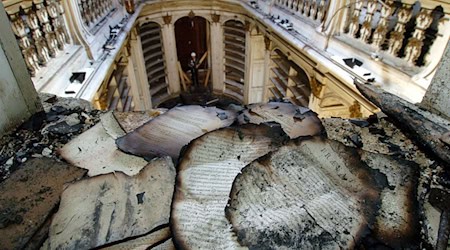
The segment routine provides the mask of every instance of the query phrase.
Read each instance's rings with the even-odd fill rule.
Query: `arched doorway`
[[[194,52],[197,54],[197,59],[200,60],[203,55],[208,51],[208,35],[209,37],[208,23],[206,19],[202,17],[196,16],[179,18],[175,23],[175,33],[177,52],[178,59],[180,63],[181,67],[184,72],[189,72],[189,63],[191,59],[191,53]],[[199,84],[204,85],[204,80],[203,78],[208,67],[208,56],[202,63],[198,68],[199,68],[198,72]]]

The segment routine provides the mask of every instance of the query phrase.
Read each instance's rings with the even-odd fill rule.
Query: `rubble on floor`
[[[110,249],[179,249],[215,248],[230,249],[304,247],[341,248],[426,249],[449,245],[439,225],[446,220],[439,217],[447,210],[450,184],[447,160],[431,152],[435,149],[416,142],[417,134],[405,133],[403,127],[394,125],[392,114],[388,117],[380,113],[365,119],[350,119],[330,118],[320,120],[308,109],[284,103],[257,104],[246,106],[232,105],[225,107],[178,106],[169,110],[161,109],[144,112],[102,112],[93,110],[84,102],[46,96],[43,100],[46,112],[42,119],[33,118],[16,131],[2,139],[1,169],[4,177],[9,176],[0,186],[0,201],[22,196],[24,201],[3,202],[15,206],[4,208],[0,202],[0,231],[7,235],[18,235],[7,240],[0,236],[0,244],[14,248],[76,249],[83,248]],[[48,204],[39,204],[41,195],[47,195],[47,182],[74,167],[58,162],[62,160],[73,164],[83,177],[77,181],[68,174],[58,180]],[[24,178],[23,174],[36,161],[59,171],[48,170],[44,176]],[[32,226],[16,231],[27,220],[35,221]],[[15,203],[32,204],[30,210],[22,209]],[[14,193],[14,189],[30,192],[26,197]],[[440,151],[447,149],[444,132]],[[7,162],[13,167],[5,168]]]
[[[33,116],[20,127],[0,139],[0,182],[6,178],[13,172],[18,169],[20,165],[31,159],[44,157],[57,159],[60,157],[56,154],[56,150],[68,142],[77,135],[82,133],[94,125],[99,122],[99,117],[103,112],[98,110],[94,110],[89,102],[78,99],[70,98],[59,98],[53,95],[45,94],[40,94],[41,101],[44,107],[44,111]]]

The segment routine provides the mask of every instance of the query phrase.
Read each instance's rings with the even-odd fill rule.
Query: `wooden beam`
[[[208,54],[208,52],[205,52],[199,61],[196,67],[197,68],[201,65],[206,58]]]
[[[184,73],[181,67],[181,65],[179,61],[177,62],[177,66],[180,77],[182,85],[184,91],[187,91],[187,88],[184,76]]]
[[[208,83],[210,77],[211,69],[208,69],[204,80],[204,85],[205,87],[209,84]]]

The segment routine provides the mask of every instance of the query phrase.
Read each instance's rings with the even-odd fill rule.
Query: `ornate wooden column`
[[[136,27],[131,30],[129,46],[130,51],[130,55],[128,67],[129,77],[129,81],[133,95],[137,99],[134,99],[135,107],[135,111],[143,111],[152,109],[152,104],[149,86],[145,65],[140,36]]]
[[[222,25],[220,21],[220,15],[212,14],[212,22],[210,26],[211,65],[212,74],[213,92],[218,94],[222,94],[224,90],[224,64],[223,60],[224,56],[223,29]]]
[[[257,28],[251,29],[253,30],[247,32],[246,65],[246,77],[244,95],[244,103],[247,104],[253,103],[264,102],[264,94],[265,82],[267,82],[265,77],[266,73],[265,71],[268,70],[268,63],[266,63],[266,54],[271,54],[266,48],[265,42],[265,38],[263,34],[259,32]]]
[[[272,43],[271,39],[267,36],[265,34],[264,39],[264,71],[262,83],[264,84],[263,91],[263,97],[262,102],[266,102],[269,101],[269,93],[270,92],[269,87],[273,85],[270,82],[270,71],[271,59]]]
[[[174,25],[172,21],[172,16],[167,15],[163,17],[164,24],[161,29],[164,50],[164,54],[166,65],[167,75],[169,87],[169,92],[171,95],[175,94],[179,94],[181,90],[180,81],[180,77],[178,71],[178,67],[177,62],[178,62],[176,42]]]

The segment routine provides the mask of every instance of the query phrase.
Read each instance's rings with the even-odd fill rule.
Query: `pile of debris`
[[[0,239],[0,245],[10,248],[75,249],[217,249],[234,249],[365,248],[406,248],[415,249],[448,247],[448,236],[445,232],[445,215],[448,209],[449,191],[448,161],[442,155],[449,154],[450,148],[441,135],[436,139],[435,135],[450,130],[450,121],[427,119],[432,115],[395,100],[408,110],[401,115],[393,115],[383,100],[377,103],[388,116],[380,113],[365,120],[349,120],[337,118],[320,119],[309,109],[286,103],[255,104],[244,107],[234,105],[227,109],[194,105],[180,106],[171,109],[129,113],[111,112],[103,114],[95,125],[57,150],[58,156],[70,164],[48,162],[41,166],[33,160],[27,162],[0,185],[0,234],[9,236]],[[415,134],[403,133],[412,129],[394,126],[395,121],[412,113],[424,115],[425,132],[415,129]],[[391,100],[382,93],[375,94],[374,89],[360,86],[368,97],[372,95]],[[436,140],[432,144],[417,139],[428,134],[433,135],[424,141]],[[52,173],[49,177],[42,173]]]
[[[56,150],[68,142],[77,135],[82,133],[94,125],[99,122],[99,117],[104,112],[93,109],[90,103],[81,99],[67,98],[59,98],[53,95],[47,94],[40,94],[40,98],[44,108],[44,111],[33,116],[20,127],[11,133],[4,136],[0,139],[0,182],[5,179],[22,164],[31,159],[45,157],[57,159],[59,157],[55,153]]]

